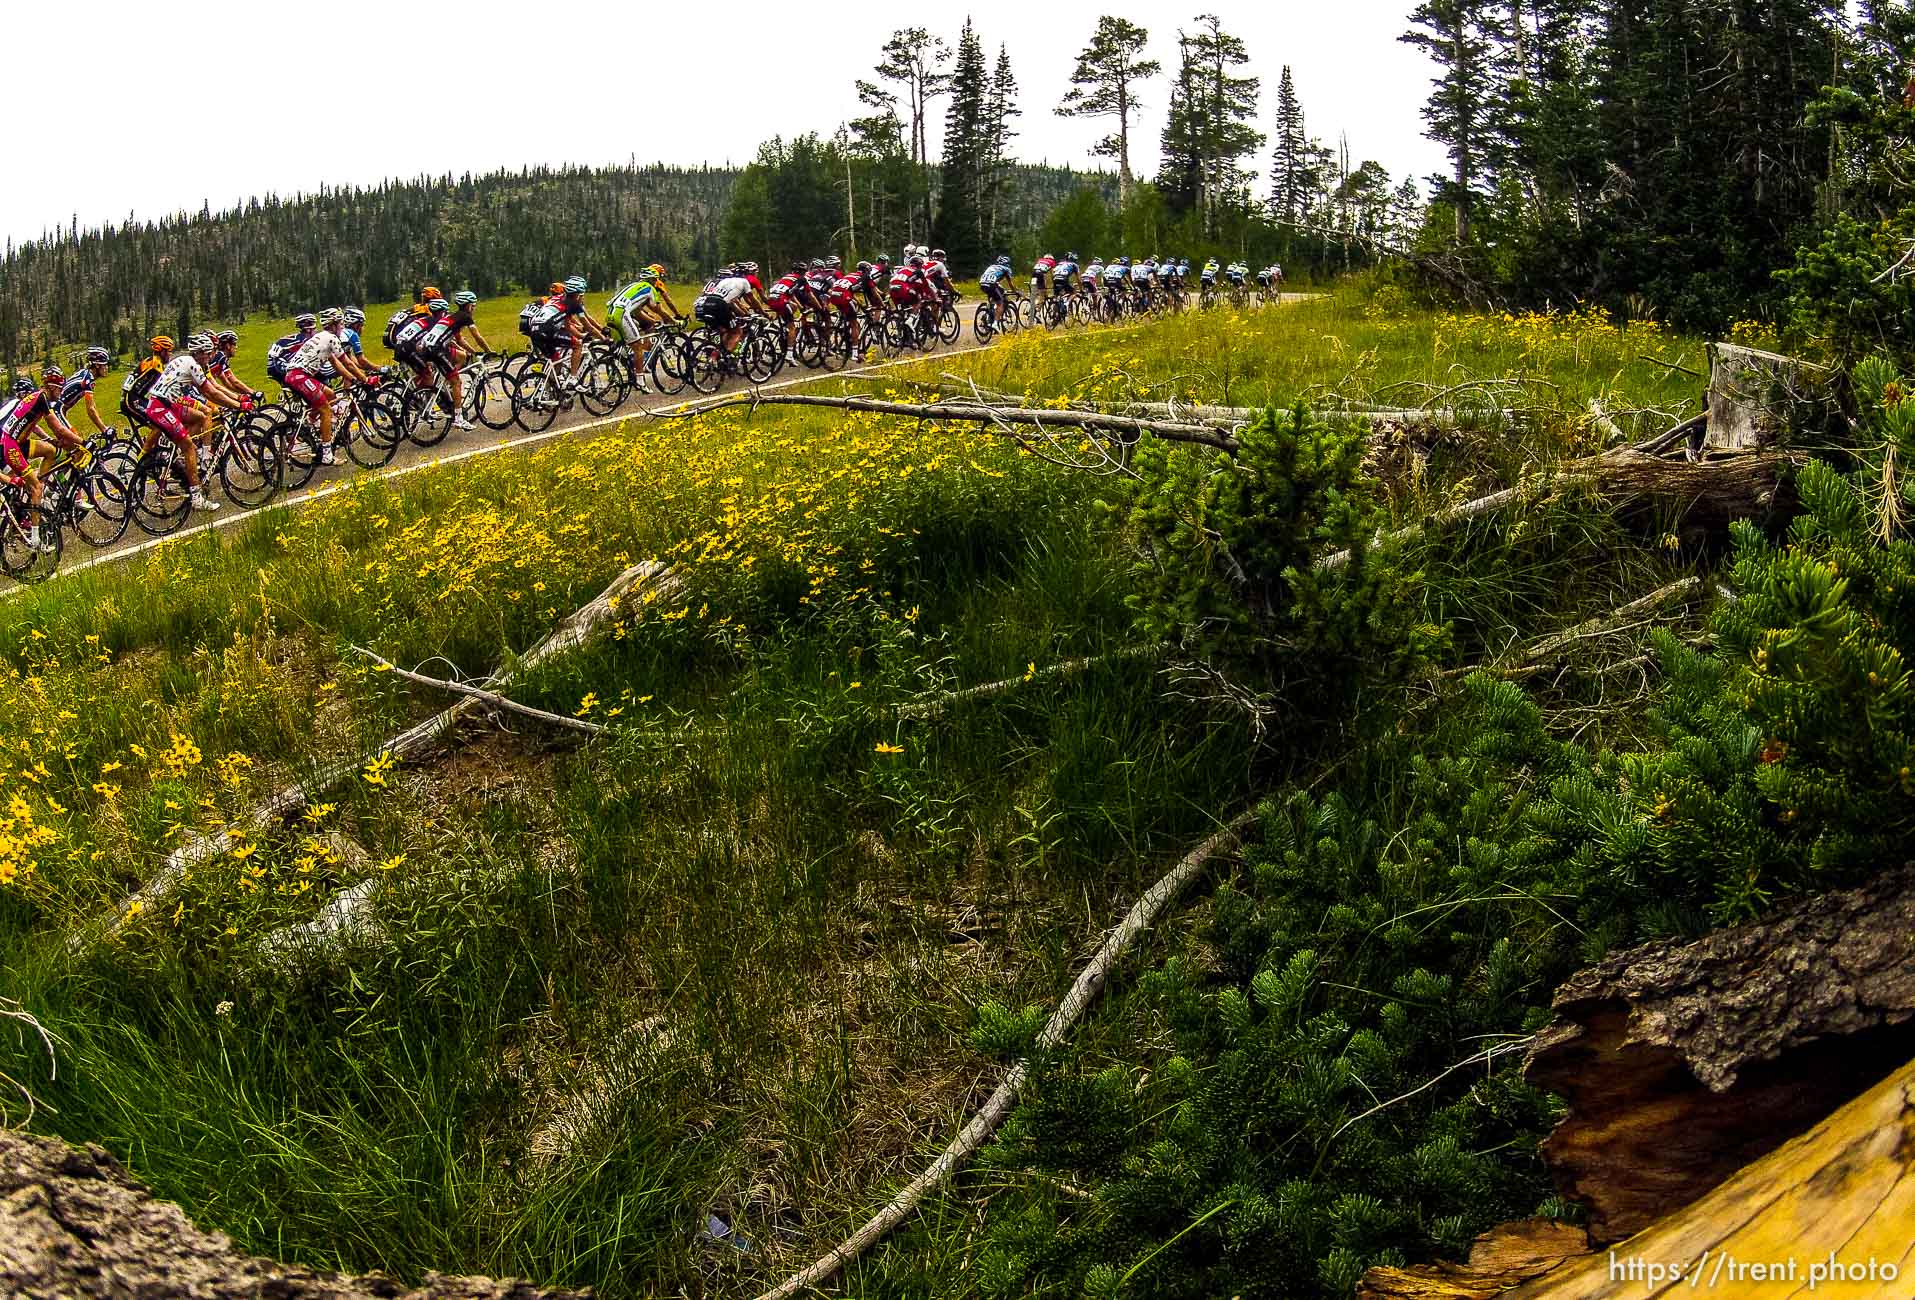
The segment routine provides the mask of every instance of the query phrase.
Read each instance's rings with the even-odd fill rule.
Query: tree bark
[[[1734,452],[1767,448],[1803,427],[1826,427],[1833,409],[1829,391],[1832,374],[1821,367],[1789,357],[1719,341],[1710,345],[1710,379],[1707,400],[1707,428],[1703,444],[1708,450]]]
[[[95,1145],[76,1150],[59,1141],[0,1129],[0,1295],[123,1300],[254,1300],[269,1296],[279,1300],[586,1300],[590,1292],[545,1290],[517,1281],[429,1274],[416,1289],[375,1274],[358,1277],[288,1266],[238,1252],[224,1235],[198,1230],[178,1206],[158,1200],[108,1153]]]
[[[1613,954],[1565,982],[1553,1000],[1559,1023],[1539,1035],[1525,1070],[1529,1081],[1566,1097],[1569,1112],[1542,1147],[1560,1192],[1588,1206],[1591,1238],[1598,1246],[1625,1237],[1695,1198],[1869,1087],[1915,1051],[1915,867],[1886,871],[1863,887],[1806,900],[1761,923],[1727,929],[1687,945],[1649,945]]]

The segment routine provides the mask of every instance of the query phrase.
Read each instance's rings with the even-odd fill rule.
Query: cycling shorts
[[[999,306],[1005,306],[1007,301],[1006,294],[1002,282],[993,282],[986,284],[981,284],[980,288],[987,297]]]
[[[191,434],[183,419],[180,407],[163,399],[155,397],[148,400],[145,412],[147,420],[175,443],[183,447],[191,442]]]
[[[654,300],[647,298],[628,305],[618,318],[617,323],[620,334],[626,343],[635,343],[647,333],[657,327],[658,321],[639,317],[640,310],[654,306]]]
[[[721,331],[729,330],[732,326],[735,314],[734,306],[718,295],[706,295],[699,298],[694,305],[694,317],[701,323]]]
[[[329,406],[334,396],[333,392],[315,376],[300,368],[293,368],[286,373],[285,384],[300,396],[313,411],[318,412]]]
[[[11,434],[0,434],[0,463],[10,474],[23,475],[29,472],[29,464],[25,449]]]
[[[850,294],[844,294],[832,293],[827,300],[829,306],[834,309],[841,318],[849,320],[855,316],[854,300]]]

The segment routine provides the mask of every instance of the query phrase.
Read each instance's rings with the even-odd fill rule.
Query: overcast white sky
[[[323,5],[200,0],[162,20],[148,3],[98,0],[81,29],[65,5],[19,6],[8,11],[8,48],[74,53],[11,60],[8,92],[27,146],[59,149],[41,184],[20,168],[0,193],[0,234],[26,240],[77,216],[82,226],[231,203],[252,195],[542,162],[744,162],[769,134],[827,133],[858,111],[852,81],[868,72],[891,29],[921,24],[953,40],[968,10],[986,44],[988,61],[1005,42],[1021,87],[1021,158],[1091,166],[1086,147],[1106,130],[1102,123],[1054,115],[1077,55],[1102,12],[1115,12],[1149,29],[1151,54],[1174,69],[1177,31],[1207,6],[1150,0],[984,0],[953,6],[855,0],[834,5],[744,2],[669,5],[630,0],[575,0],[561,7],[473,0],[447,5],[334,0]],[[1259,127],[1268,134],[1280,67],[1289,64],[1312,131],[1332,147],[1347,132],[1353,162],[1375,157],[1396,177],[1441,169],[1441,151],[1422,137],[1419,112],[1433,70],[1420,53],[1396,41],[1411,0],[1263,0],[1214,6],[1226,28],[1243,38],[1263,84]],[[1144,119],[1133,128],[1133,169],[1153,173],[1168,86],[1162,78],[1144,87]],[[571,80],[581,116],[569,122],[557,86]],[[717,66],[746,91],[711,92]],[[549,33],[532,34],[525,24],[542,11],[554,17]],[[522,86],[533,87],[534,112],[514,106]],[[394,100],[408,105],[410,120],[387,120]]]

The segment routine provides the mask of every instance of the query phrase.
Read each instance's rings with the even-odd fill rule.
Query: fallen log
[[[1035,681],[1045,681],[1082,672],[1101,665],[1124,659],[1155,656],[1165,652],[1166,646],[1137,646],[1125,648],[1102,655],[1067,660],[1031,671],[1024,675],[974,686],[922,696],[899,705],[896,711],[900,718],[921,719],[937,716],[952,704],[998,695]]]
[[[1030,426],[1042,431],[1071,430],[1138,437],[1143,434],[1230,451],[1238,450],[1238,440],[1210,425],[1180,421],[1139,419],[1096,412],[993,405],[971,401],[908,403],[861,397],[832,397],[783,393],[748,393],[702,405],[698,410],[647,410],[644,414],[657,419],[689,419],[727,408],[773,405],[806,406],[899,416],[924,421],[947,421]]]
[[[1377,1267],[1366,1272],[1356,1289],[1359,1300],[1485,1300],[1550,1272],[1565,1261],[1587,1253],[1590,1247],[1587,1233],[1579,1227],[1547,1219],[1533,1218],[1502,1224],[1475,1238],[1467,1264],[1443,1262],[1404,1268]]]
[[[602,725],[578,718],[559,715],[514,701],[499,693],[478,688],[466,683],[437,678],[400,668],[368,649],[349,645],[350,650],[374,661],[382,670],[402,679],[451,693],[460,694],[497,708],[542,721],[554,726],[581,731],[590,735],[601,735],[605,729]]]
[[[588,1300],[590,1292],[546,1290],[518,1281],[428,1274],[420,1286],[410,1288],[377,1274],[357,1277],[284,1264],[238,1252],[226,1236],[199,1230],[177,1205],[158,1200],[101,1147],[72,1148],[60,1141],[0,1128],[0,1296],[111,1300],[254,1300],[268,1296],[281,1300]]]
[[[1029,1074],[1028,1061],[1018,1061],[949,1147],[863,1226],[818,1259],[759,1296],[756,1300],[783,1300],[818,1286],[860,1255],[909,1216],[927,1193],[944,1183],[1005,1122]],[[1256,811],[1244,813],[1201,843],[1146,892],[1109,934],[1045,1024],[1036,1041],[1041,1052],[1058,1046],[1102,989],[1117,962],[1172,901],[1195,880],[1212,858],[1236,843],[1241,832],[1256,822]]]
[[[313,798],[361,771],[370,760],[385,754],[400,762],[431,749],[463,719],[489,701],[470,696],[363,753],[323,764],[310,775],[290,783],[258,802],[239,821],[257,831],[303,811]],[[492,684],[501,687],[527,671],[582,646],[634,590],[646,585],[665,597],[683,581],[662,561],[646,560],[623,571],[594,600],[566,617],[554,630],[499,674]],[[235,842],[230,828],[209,836],[195,833],[167,856],[156,875],[121,902],[117,913],[106,921],[109,930],[117,930],[126,920],[163,900],[177,885],[187,868],[225,852]]]
[[[1566,463],[1520,484],[1435,513],[1421,522],[1378,535],[1372,545],[1394,544],[1523,502],[1535,500],[1566,487],[1587,487],[1612,500],[1620,514],[1629,519],[1651,518],[1714,532],[1741,518],[1763,519],[1793,504],[1787,488],[1787,471],[1801,463],[1801,456],[1780,452],[1748,453],[1692,463],[1666,460],[1634,448],[1623,448]],[[1316,568],[1333,572],[1346,566],[1352,555],[1345,549],[1317,560]]]
[[[1763,922],[1724,930],[1687,945],[1648,945],[1615,953],[1566,981],[1553,998],[1559,1023],[1539,1034],[1525,1071],[1530,1082],[1565,1096],[1569,1111],[1542,1148],[1560,1192],[1588,1207],[1591,1238],[1599,1245],[1624,1237],[1700,1195],[1873,1084],[1915,1051],[1915,870],[1897,868],[1859,888],[1806,900]]]

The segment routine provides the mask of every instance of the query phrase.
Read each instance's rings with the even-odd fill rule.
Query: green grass
[[[741,1292],[804,1260],[950,1140],[997,1067],[971,1040],[980,1004],[1051,1006],[1099,935],[1171,859],[1260,795],[1337,770],[1350,736],[1298,732],[1255,743],[1242,712],[1170,685],[1150,660],[1129,657],[903,722],[898,703],[1132,645],[1129,548],[1103,482],[1057,470],[988,435],[769,407],[672,425],[637,424],[351,490],[29,591],[0,606],[0,713],[24,722],[0,749],[38,824],[55,829],[30,879],[0,885],[0,986],[61,1036],[56,1080],[29,1039],[0,1040],[0,1067],[48,1102],[35,1127],[108,1146],[205,1224],[285,1259],[361,1269],[514,1273],[618,1296]],[[1075,337],[1031,338],[924,365],[1022,391],[1290,404],[1328,387],[1375,396],[1476,377],[1526,376],[1538,398],[1511,440],[1473,433],[1400,493],[1403,515],[1505,474],[1523,457],[1561,458],[1596,444],[1583,408],[1675,406],[1695,387],[1632,357],[1645,350],[1693,365],[1694,342],[1554,324],[1470,326],[1342,292],[1321,304],[1238,318],[1224,312]],[[679,564],[687,594],[627,613],[609,637],[517,688],[525,702],[613,721],[613,734],[585,748],[532,723],[486,734],[438,762],[344,785],[316,826],[277,830],[200,869],[165,906],[77,953],[67,941],[117,904],[187,824],[221,823],[292,770],[366,745],[445,701],[364,668],[349,643],[437,672],[491,673],[635,558]],[[1472,650],[1570,623],[1679,564],[1566,501],[1534,513],[1530,528],[1432,540],[1430,610]],[[988,1195],[1015,1213],[1055,1194],[997,1166],[963,1181],[855,1278],[863,1295],[973,1295],[971,1233]],[[261,940],[366,877],[380,880],[375,936],[295,971],[262,956]],[[1082,1060],[1155,1068],[1162,1027],[1125,1002],[1085,1026]],[[735,1219],[758,1246],[747,1256],[698,1242],[709,1212]],[[496,342],[511,336],[518,298],[485,303],[479,319]],[[341,830],[368,855],[362,864],[306,843],[313,830]],[[243,333],[242,369],[285,324],[254,320]],[[1196,943],[1180,928],[1152,942],[1137,966]]]

